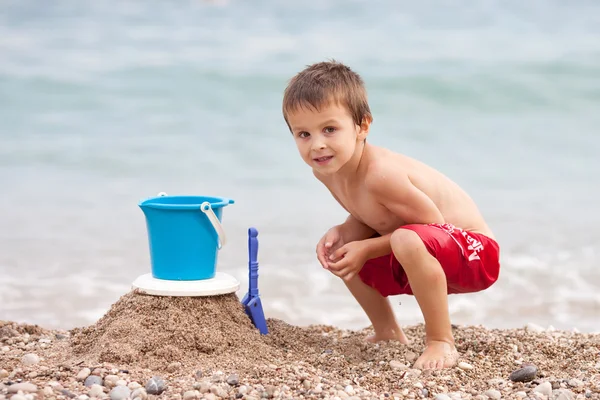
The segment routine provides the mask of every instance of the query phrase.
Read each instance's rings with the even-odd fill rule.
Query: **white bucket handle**
[[[226,243],[226,236],[221,224],[216,215],[212,209],[210,202],[203,202],[200,207],[202,212],[207,216],[213,227],[217,233],[218,237],[218,249],[221,249]]]

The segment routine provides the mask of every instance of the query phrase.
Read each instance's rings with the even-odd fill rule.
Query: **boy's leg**
[[[389,299],[381,295],[378,291],[367,285],[361,280],[359,276],[354,276],[352,279],[345,283],[351,293],[356,299],[367,315],[375,331],[375,335],[368,338],[367,340],[374,342],[382,340],[397,340],[404,344],[410,343],[401,328],[397,322],[390,304]]]
[[[437,259],[430,254],[419,236],[413,231],[406,229],[398,229],[391,236],[390,243],[393,253],[402,266],[406,274],[413,293],[424,316],[426,336],[426,349],[414,364],[414,368],[429,369],[438,369],[450,367],[456,364],[458,356],[454,343],[448,309],[447,286],[445,273]]]

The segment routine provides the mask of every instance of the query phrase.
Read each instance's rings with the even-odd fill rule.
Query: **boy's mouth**
[[[319,164],[324,164],[331,160],[334,157],[332,156],[325,156],[321,157],[312,159]]]

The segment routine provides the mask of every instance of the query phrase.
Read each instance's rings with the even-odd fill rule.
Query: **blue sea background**
[[[247,229],[253,225],[260,231],[260,289],[266,315],[300,325],[323,323],[358,330],[369,323],[343,283],[320,267],[315,257],[315,244],[329,227],[344,220],[345,214],[301,160],[281,114],[282,93],[289,78],[309,63],[333,58],[347,63],[364,77],[374,117],[370,141],[427,162],[461,184],[477,202],[502,246],[500,280],[486,292],[449,298],[452,322],[510,329],[532,322],[545,327],[600,332],[600,3],[596,1],[391,1],[306,0],[301,2],[268,1],[58,1],[2,0],[0,4],[0,318],[64,329],[91,324],[101,317],[118,298],[129,291],[134,278],[151,270],[145,222],[137,201],[160,192],[231,197],[237,202],[224,210],[224,225],[230,241],[219,254],[219,270],[240,279],[240,299],[247,289]],[[393,297],[394,310],[403,325],[422,322],[414,297]]]

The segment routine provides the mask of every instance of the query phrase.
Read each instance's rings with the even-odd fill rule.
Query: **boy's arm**
[[[340,227],[344,243],[348,243],[354,241],[362,240],[370,238],[377,233],[375,230],[360,221],[351,214],[347,218],[345,222],[340,225]]]
[[[389,170],[377,171],[372,174],[367,186],[380,203],[407,224],[417,223],[421,224],[434,223],[445,223],[444,219],[440,211],[431,199],[414,185],[406,174],[399,174],[397,171]],[[368,239],[369,258],[373,258],[385,255],[391,253],[390,238],[393,232],[380,237]],[[377,169],[387,169],[389,168],[381,167]]]

